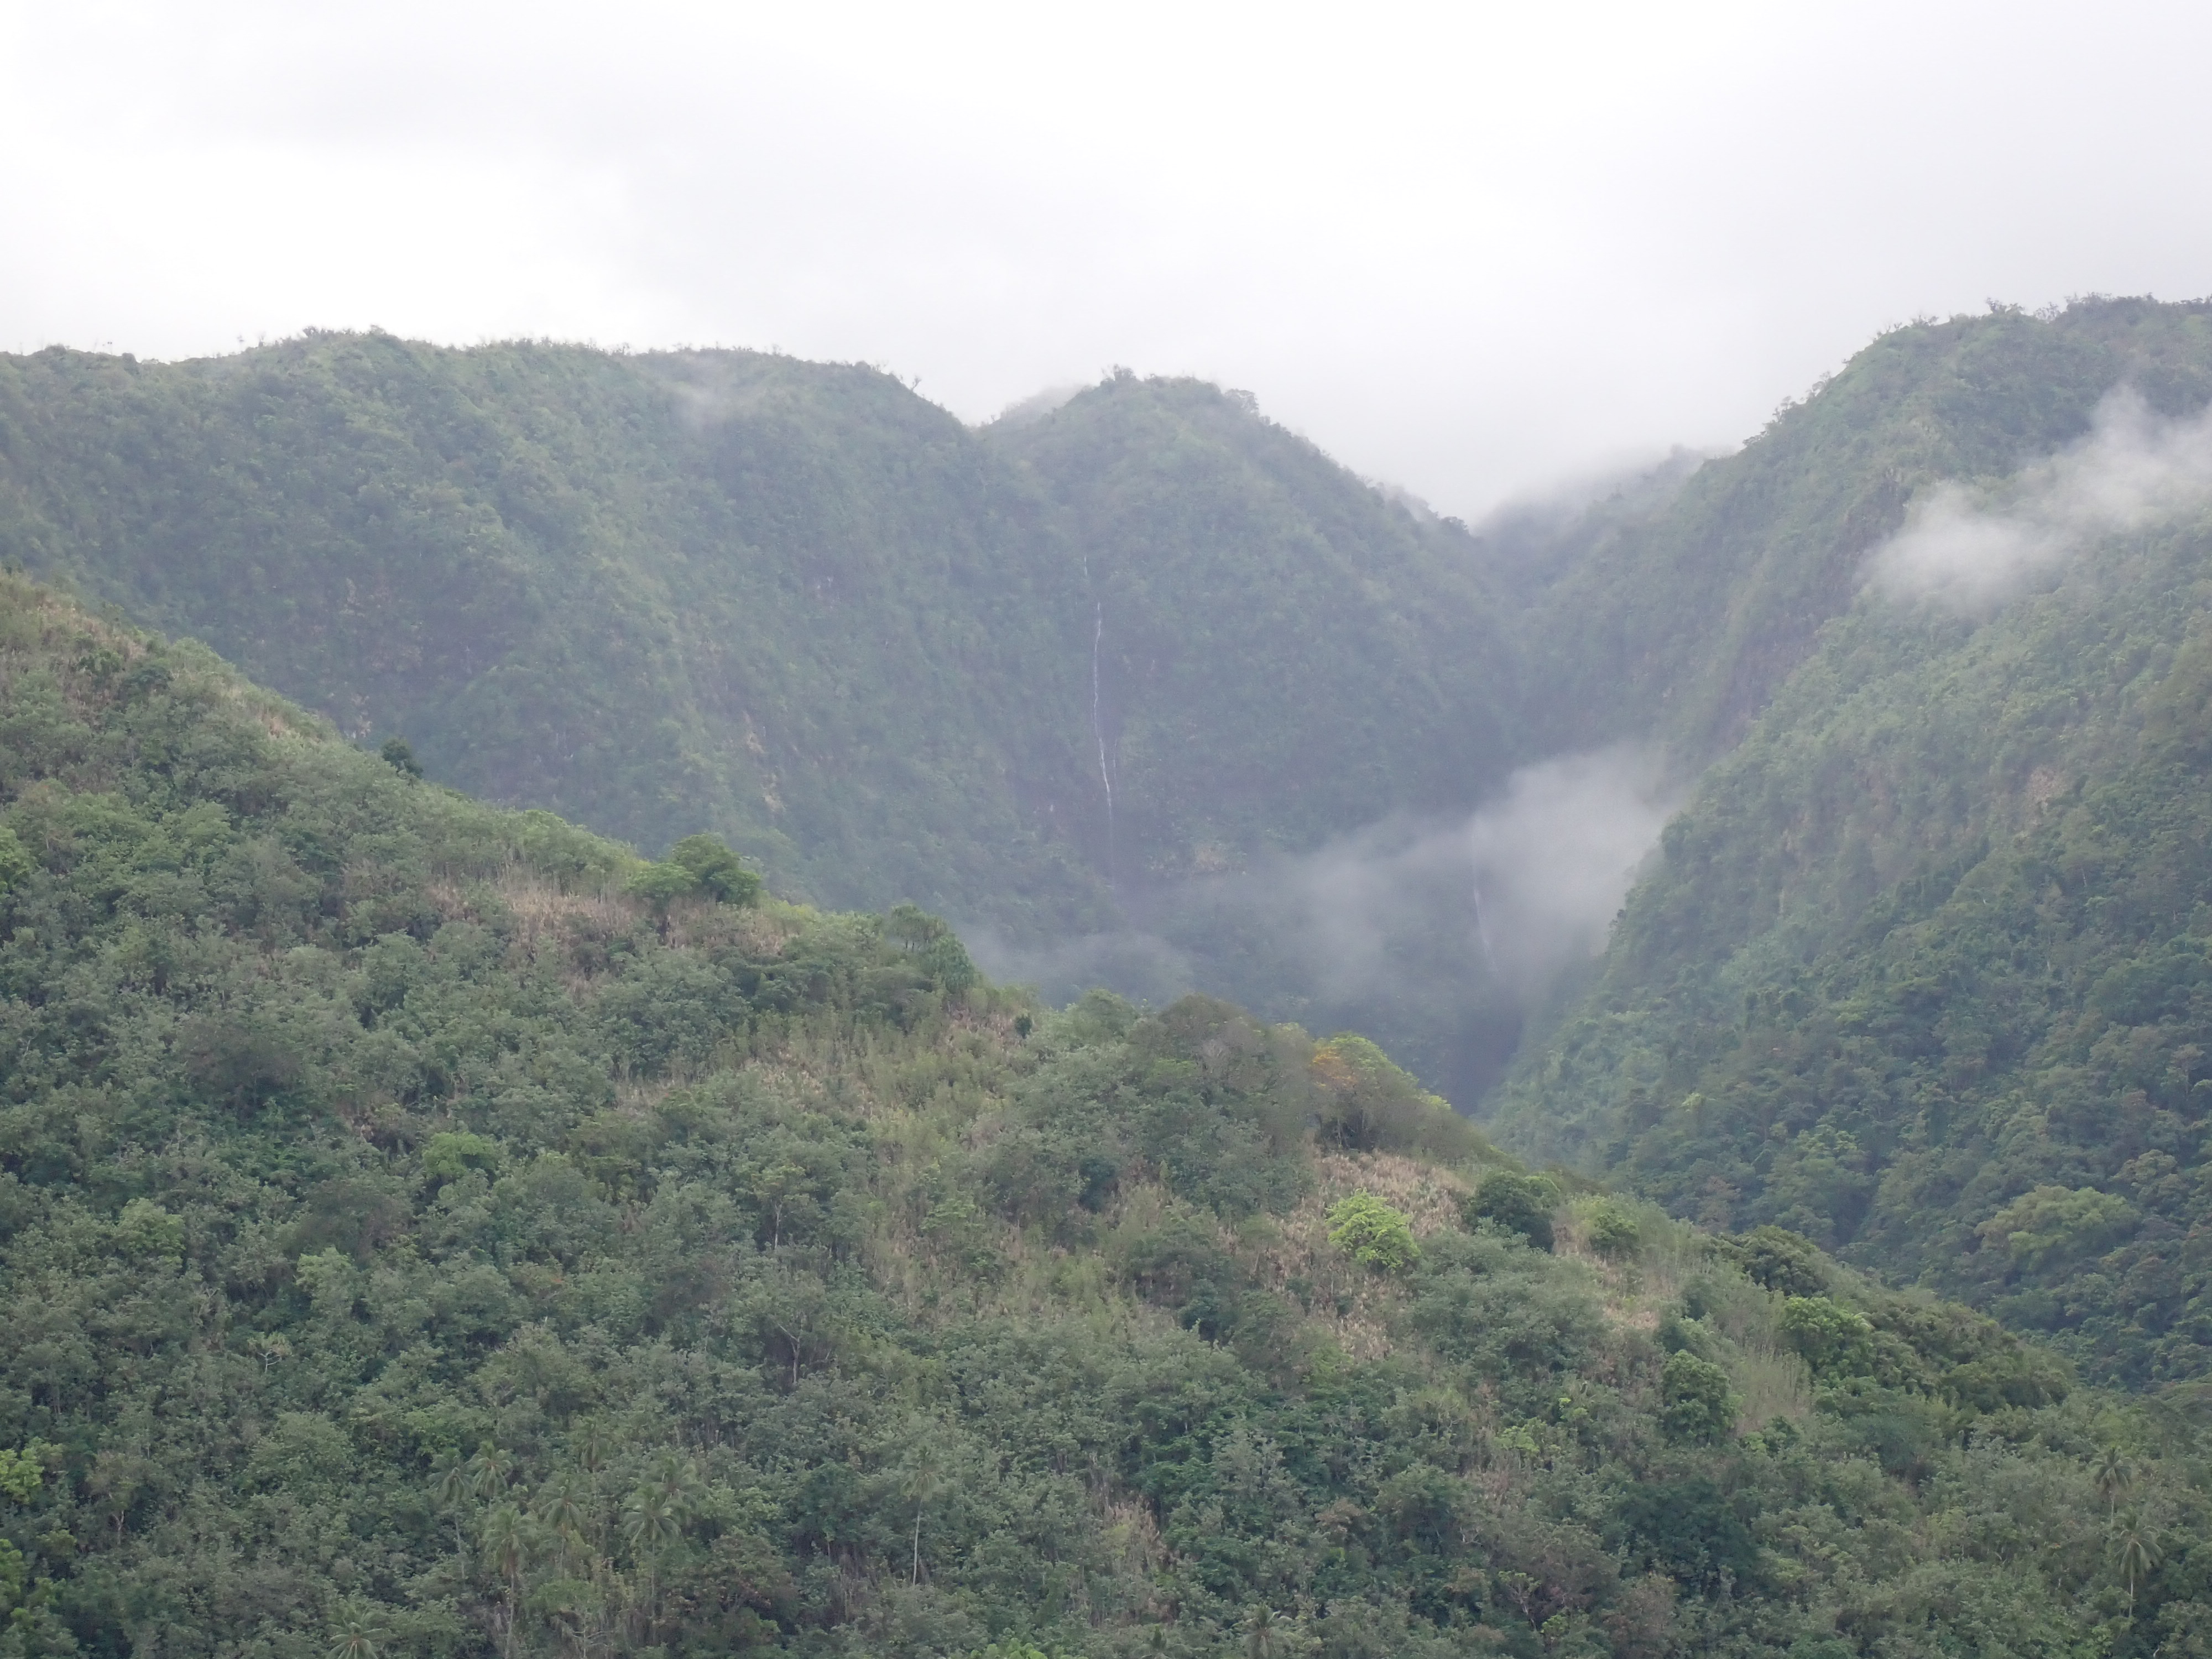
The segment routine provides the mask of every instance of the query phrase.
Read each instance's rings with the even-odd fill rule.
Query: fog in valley
[[[972,951],[993,976],[1036,985],[1050,1000],[1065,1000],[1095,985],[1158,1005],[1198,989],[1295,1012],[1325,1034],[1342,1024],[1387,1029],[1410,1018],[1457,1035],[1446,1048],[1419,1057],[1436,1083],[1470,1104],[1509,1057],[1526,1016],[1541,1008],[1565,974],[1595,957],[1639,865],[1654,848],[1675,793],[1656,752],[1626,747],[1553,759],[1516,771],[1496,796],[1464,818],[1446,822],[1389,817],[1303,855],[1282,855],[1229,874],[1124,891],[1124,904],[1144,925],[1025,949],[985,928],[963,931]]]
[[[2212,157],[2191,126],[2212,15],[2143,1],[2102,9],[2092,30],[2066,5],[1572,6],[1316,8],[902,8],[859,0],[817,7],[424,5],[295,8],[253,0],[54,8],[0,0],[0,165],[13,232],[0,248],[0,349],[70,346],[179,360],[321,328],[371,328],[449,343],[553,337],[642,351],[726,344],[878,368],[972,426],[1030,427],[1115,365],[1250,388],[1261,408],[1425,520],[1455,515],[1535,569],[1623,477],[1654,501],[1746,438],[1871,337],[1911,319],[2094,293],[2196,294],[2212,283]],[[1378,800],[1372,822],[1320,847],[1191,880],[1114,871],[1122,927],[1044,943],[966,927],[988,969],[1059,996],[1101,982],[1154,1004],[1199,987],[1315,1023],[1461,1032],[1421,1062],[1465,1095],[1487,1085],[1527,1020],[1591,958],[1683,786],[1646,750],[1540,758],[1495,785],[1468,817],[1410,817]],[[2212,498],[2212,416],[2158,410],[2123,385],[2080,443],[2002,477],[1928,489],[1863,567],[1879,596],[1980,617],[2100,538],[2176,518]],[[678,391],[702,431],[748,412],[725,366],[698,359]]]

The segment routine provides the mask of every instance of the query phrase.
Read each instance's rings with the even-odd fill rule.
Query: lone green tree
[[[386,740],[379,750],[380,757],[403,775],[411,779],[421,779],[423,775],[423,769],[405,738],[395,736]]]
[[[1363,1265],[1383,1273],[1400,1273],[1421,1255],[1406,1215],[1363,1190],[1339,1201],[1329,1209],[1327,1218],[1330,1243]]]
[[[1522,1237],[1536,1249],[1549,1251],[1554,1244],[1553,1216],[1559,1203],[1559,1189],[1549,1178],[1500,1170],[1486,1176],[1474,1192],[1462,1201],[1462,1218],[1472,1231],[1485,1224],[1498,1231]]]
[[[2111,1551],[2124,1581],[2128,1596],[2129,1617],[2132,1621],[2139,1585],[2162,1562],[2163,1555],[2154,1534],[2139,1514],[2121,1518],[2113,1534]]]
[[[738,855],[716,836],[699,833],[679,840],[671,849],[666,861],[690,872],[696,889],[721,903],[740,908],[757,905],[763,890],[762,878],[744,865]]]
[[[1683,1443],[1706,1444],[1716,1443],[1725,1437],[1741,1407],[1741,1401],[1732,1389],[1726,1372],[1720,1367],[1686,1351],[1670,1354],[1662,1367],[1661,1427],[1669,1438]]]

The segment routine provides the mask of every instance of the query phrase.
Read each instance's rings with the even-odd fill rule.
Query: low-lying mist
[[[1869,585],[1893,599],[1928,600],[1967,616],[1987,611],[2101,538],[2148,527],[2212,504],[2212,408],[2190,418],[2162,418],[2132,388],[2122,386],[2101,401],[2090,433],[2073,447],[2024,468],[2001,485],[1984,489],[1948,483],[1929,492],[1914,510],[1905,529],[1869,556]]]
[[[1371,1035],[1464,1109],[1500,1074],[1529,1016],[1543,1007],[1564,975],[1596,956],[1638,866],[1655,845],[1672,804],[1659,757],[1645,750],[1615,748],[1547,760],[1515,773],[1493,799],[1457,820],[1387,817],[1303,854],[1273,857],[1232,874],[1183,881],[1123,896],[1127,927],[1024,949],[985,929],[963,930],[972,953],[994,978],[1036,985],[1050,1000],[1065,1001],[1095,986],[1158,1005],[1195,988],[1239,1000],[1270,1018],[1297,1021],[1321,1032],[1352,1025]]]

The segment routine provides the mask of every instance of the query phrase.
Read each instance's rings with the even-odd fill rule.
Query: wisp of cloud
[[[1639,749],[1619,748],[1549,760],[1516,771],[1497,798],[1466,817],[1443,822],[1386,818],[1303,854],[1273,858],[1237,874],[1184,882],[1143,898],[1143,925],[1023,950],[983,930],[963,930],[972,951],[994,976],[1030,982],[1060,1001],[1096,983],[1152,1001],[1194,988],[1248,1002],[1279,1018],[1291,1012],[1326,1020],[1390,1004],[1449,1017],[1451,1006],[1527,1009],[1539,1003],[1561,971],[1598,953],[1639,865],[1653,847],[1673,804],[1658,757]]]
[[[2142,530],[2212,503],[2212,408],[2185,420],[2161,418],[2132,388],[2122,386],[2102,400],[2089,434],[2079,443],[2022,471],[1994,491],[1948,483],[1931,492],[1916,508],[1905,529],[1869,556],[1869,585],[1893,599],[1927,600],[1968,616],[1986,611],[2104,537]]]
[[[1465,830],[1476,884],[1479,924],[1492,969],[1524,1004],[1539,1000],[1562,969],[1598,954],[1642,862],[1652,850],[1674,802],[1656,754],[1632,747],[1547,760],[1514,774],[1501,799],[1475,813]]]

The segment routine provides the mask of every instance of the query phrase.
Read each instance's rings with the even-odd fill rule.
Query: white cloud
[[[997,979],[1036,984],[1058,1000],[1098,983],[1159,1003],[1196,986],[1248,996],[1260,989],[1339,1005],[1398,998],[1431,1005],[1441,991],[1526,1007],[1539,1002],[1561,970],[1597,955],[1641,863],[1656,845],[1674,800],[1656,755],[1639,749],[1619,748],[1549,760],[1515,772],[1498,797],[1462,820],[1425,824],[1393,817],[1337,839],[1307,854],[1276,857],[1236,875],[1186,882],[1165,892],[1133,896],[1155,931],[1133,927],[1024,950],[981,929],[963,933],[979,962]],[[1238,941],[1263,981],[1240,981],[1222,962],[1196,959],[1223,939]]]
[[[1654,848],[1674,802],[1656,755],[1640,749],[1617,749],[1550,760],[1514,774],[1501,799],[1475,814],[1467,830],[1481,902],[1481,922],[1498,974],[1527,997],[1539,997],[1561,969],[1599,954],[1639,866]]]
[[[1869,580],[1893,599],[1930,600],[1965,614],[1984,611],[2100,539],[2167,521],[2212,504],[2212,408],[2187,419],[2161,419],[2134,390],[2123,387],[2100,405],[2090,433],[2078,445],[2027,467],[1995,489],[1945,483],[1917,504],[1905,529],[1869,557]]]

